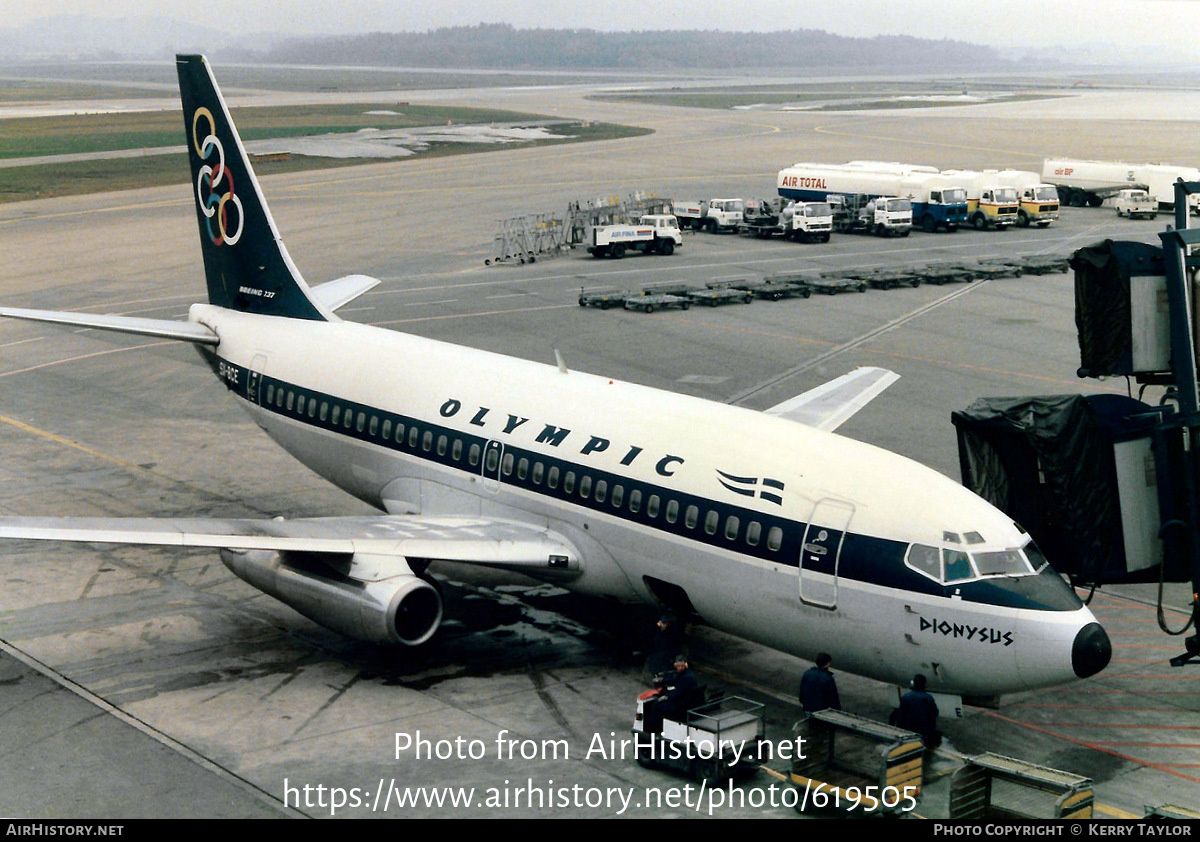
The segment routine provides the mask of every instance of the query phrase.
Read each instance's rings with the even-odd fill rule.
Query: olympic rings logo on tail
[[[242,205],[234,190],[233,177],[226,165],[223,146],[215,134],[215,120],[208,108],[200,107],[194,112],[192,120],[192,144],[196,152],[204,163],[199,169],[196,182],[196,194],[200,210],[207,220],[208,234],[214,245],[235,245],[242,235],[244,219]],[[202,136],[198,129],[202,120],[207,122],[207,130]],[[230,224],[231,215],[237,224],[231,231]]]

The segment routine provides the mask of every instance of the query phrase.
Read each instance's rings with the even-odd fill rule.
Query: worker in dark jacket
[[[687,711],[703,703],[704,693],[695,674],[690,668],[686,655],[680,653],[674,660],[675,675],[665,683],[665,698],[666,715],[681,719]]]
[[[910,683],[910,690],[902,696],[896,715],[896,726],[914,732],[920,735],[927,749],[937,748],[941,741],[941,736],[936,727],[939,710],[933,697],[926,691],[927,681],[923,674],[915,674]]]
[[[840,710],[841,706],[834,675],[829,668],[833,658],[827,653],[821,652],[817,657],[814,665],[803,674],[799,688],[799,702],[807,714],[830,708]]]
[[[664,718],[683,722],[688,710],[704,704],[704,691],[695,675],[690,668],[686,656],[680,653],[674,660],[674,674],[664,678],[657,697],[652,703],[646,705],[644,712],[644,727],[648,733],[661,733]]]
[[[663,614],[658,620],[650,652],[643,671],[643,677],[652,687],[657,679],[668,676],[672,670],[673,660],[676,656],[686,651],[684,622],[671,614]]]

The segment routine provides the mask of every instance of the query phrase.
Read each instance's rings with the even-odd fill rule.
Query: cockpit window
[[[1031,567],[1035,573],[1042,571],[1049,563],[1046,558],[1032,541],[1031,541],[1022,549]]]
[[[968,555],[964,552],[956,550],[946,549],[943,551],[944,569],[944,581],[951,583],[973,578],[973,570]]]
[[[994,552],[984,552],[976,553],[974,557],[981,575],[1021,575],[1031,573],[1031,569],[1023,554],[1020,550],[1013,549]]]
[[[943,546],[939,547],[919,544],[910,545],[905,560],[908,567],[944,585],[955,584],[988,577],[1034,575],[1049,563],[1032,542],[1021,548],[967,552],[950,544],[978,545],[985,542],[978,532],[967,532],[960,537],[958,533],[945,532]]]
[[[908,565],[930,577],[937,580],[941,579],[940,553],[937,548],[925,545],[913,544],[909,549],[907,561]]]

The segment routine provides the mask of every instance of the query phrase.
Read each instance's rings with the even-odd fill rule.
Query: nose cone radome
[[[1092,622],[1080,629],[1075,638],[1072,648],[1072,664],[1075,674],[1080,678],[1086,678],[1098,673],[1106,667],[1111,660],[1112,650],[1110,641],[1106,633],[1099,623]]]

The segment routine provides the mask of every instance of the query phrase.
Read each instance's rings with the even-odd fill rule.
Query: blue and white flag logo
[[[729,474],[718,469],[719,481],[724,488],[742,496],[757,497],[782,506],[782,496],[774,491],[782,492],[785,486],[782,481],[770,478],[742,477]]]

